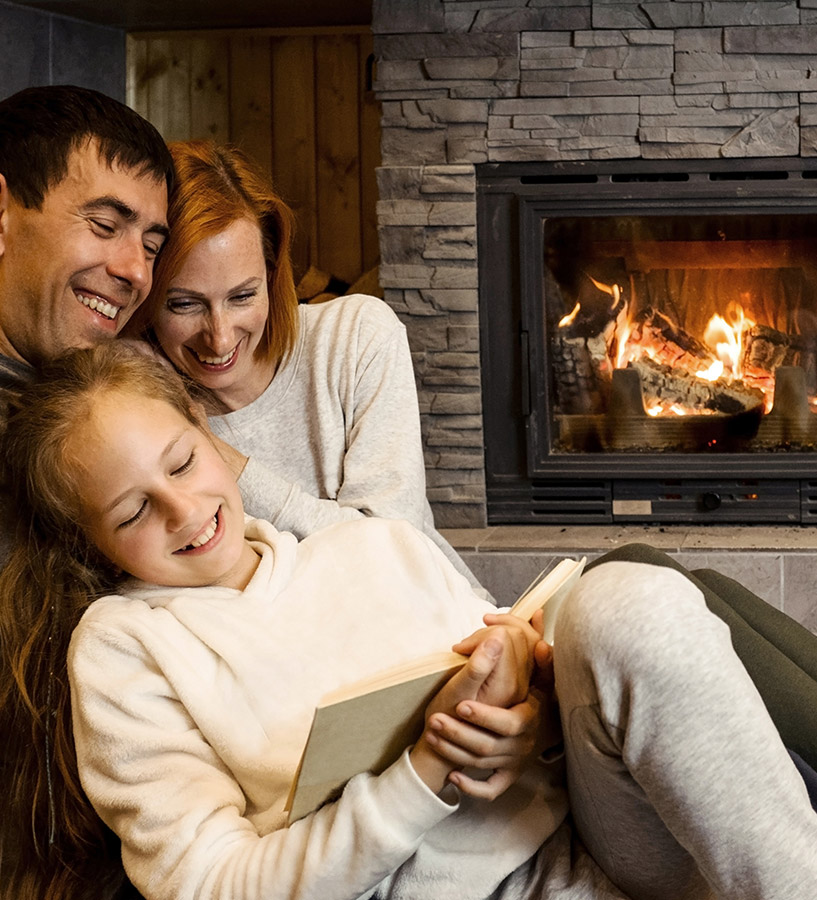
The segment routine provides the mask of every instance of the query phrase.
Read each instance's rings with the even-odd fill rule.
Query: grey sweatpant
[[[676,570],[634,562],[607,562],[586,573],[560,615],[554,643],[556,682],[565,738],[571,810],[577,832],[597,863],[620,889],[635,900],[660,900],[716,897],[737,900],[815,900],[817,896],[817,820],[803,784],[753,684],[731,646],[728,628],[708,611],[698,588]]]

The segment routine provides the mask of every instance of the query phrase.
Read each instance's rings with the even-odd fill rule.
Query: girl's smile
[[[175,551],[176,554],[186,553],[187,554],[193,554],[197,552],[209,552],[223,536],[224,532],[223,524],[223,520],[217,512],[199,535],[179,550]]]
[[[196,586],[215,584],[243,588],[256,568],[259,559],[245,539],[243,507],[235,480],[205,434],[164,401],[119,390],[95,396],[89,417],[77,428],[68,443],[68,454],[75,466],[78,491],[82,499],[88,537],[107,558],[124,571],[147,582],[172,586]],[[95,448],[93,464],[86,463],[88,446]]]

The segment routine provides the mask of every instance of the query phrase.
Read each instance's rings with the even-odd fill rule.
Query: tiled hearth
[[[574,526],[560,527],[528,526],[498,526],[481,529],[447,529],[444,534],[500,605],[510,604],[544,567],[564,556],[593,558],[630,541],[647,543],[668,553],[689,569],[712,568],[739,581],[777,608],[783,610],[817,634],[817,530],[811,528],[776,526],[689,527],[669,526]]]
[[[817,0],[668,0],[645,3],[613,0],[373,0],[376,66],[375,90],[382,105],[382,168],[378,171],[381,280],[386,299],[406,323],[414,357],[422,416],[430,500],[439,526],[449,528],[465,558],[497,595],[504,584],[517,588],[548,553],[599,553],[631,536],[679,553],[692,566],[712,565],[740,579],[814,628],[817,621],[810,599],[809,570],[817,545],[810,528],[754,527],[544,528],[489,527],[486,511],[480,373],[475,163],[517,161],[695,159],[817,156],[817,81],[814,77],[814,48],[817,44]]]

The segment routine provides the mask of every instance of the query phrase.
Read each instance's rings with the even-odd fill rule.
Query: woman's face
[[[165,401],[119,390],[97,395],[91,414],[73,433],[67,447],[69,458],[79,460],[76,473],[87,537],[109,560],[124,571],[147,582],[171,586],[200,586],[213,584],[244,588],[259,559],[245,539],[243,507],[235,480],[207,436]]]
[[[274,373],[273,363],[256,358],[256,351],[262,339],[269,309],[267,274],[260,231],[253,220],[246,218],[235,221],[222,232],[202,240],[195,246],[169,284],[167,293],[154,322],[155,332],[164,352],[177,368],[214,393],[227,410],[240,409],[259,397],[269,384]]]

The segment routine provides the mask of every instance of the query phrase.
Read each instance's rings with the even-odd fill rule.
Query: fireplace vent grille
[[[817,523],[817,481],[802,481],[800,490],[801,498],[801,524],[813,524]]]
[[[794,482],[781,479],[686,480],[672,479],[623,480],[582,482],[534,481],[530,487],[519,485],[492,486],[489,490],[491,524],[529,523],[573,525],[580,524],[691,523],[742,523],[817,524],[817,481]]]
[[[644,522],[652,520],[665,522],[738,523],[754,524],[761,522],[795,523],[800,521],[802,512],[799,486],[791,481],[766,479],[720,479],[716,481],[703,479],[672,479],[650,480],[617,480],[614,485],[612,509],[614,522]],[[817,521],[817,481],[814,485],[814,516]]]
[[[531,486],[497,486],[490,489],[492,513],[491,518],[492,524],[520,522],[543,524],[599,524],[612,523],[612,500],[611,481],[586,481],[580,484],[555,481],[534,480]]]

